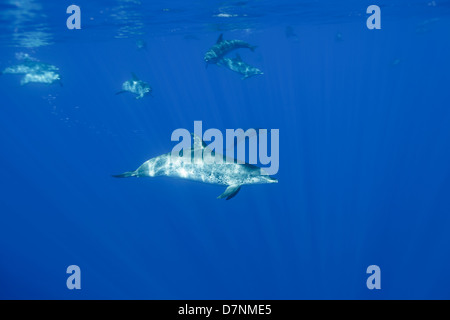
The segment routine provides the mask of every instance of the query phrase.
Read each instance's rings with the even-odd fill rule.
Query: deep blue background
[[[323,2],[314,7],[287,0],[273,11],[276,1],[265,1],[235,25],[215,16],[222,1],[177,11],[167,22],[161,7],[142,4],[144,20],[149,15],[144,34],[117,38],[118,22],[94,24],[101,12],[111,13],[106,4],[79,1],[82,11],[82,31],[65,29],[65,3],[53,6],[48,2],[40,2],[47,17],[35,16],[36,23],[48,23],[52,44],[28,49],[8,40],[13,33],[35,27],[25,22],[14,32],[14,16],[2,14],[0,69],[16,63],[14,54],[21,51],[60,68],[64,86],[33,84],[20,87],[20,76],[0,75],[0,298],[67,299],[89,298],[172,299],[433,298],[450,298],[450,147],[450,81],[449,2],[439,2],[435,8],[427,1],[415,1],[413,7],[403,8],[401,1],[382,6],[382,30],[366,29],[367,3],[349,1],[341,6]],[[280,168],[277,185],[245,186],[230,202],[215,199],[225,188],[168,178],[115,180],[111,175],[134,169],[149,158],[171,150],[170,133],[179,127],[193,130],[193,120],[202,120],[205,128],[272,128],[280,130]],[[256,52],[241,50],[242,59],[264,71],[264,75],[241,81],[238,74],[213,65],[205,69],[203,55],[219,36],[221,29],[226,39],[241,39],[258,46]],[[154,96],[135,101],[133,94],[115,95],[132,71],[152,85]],[[82,290],[72,292],[66,288],[66,268],[73,263],[82,268]],[[381,266],[381,291],[371,291],[366,288],[366,268],[373,264]],[[231,3],[227,12],[247,12],[244,5]],[[299,38],[285,36],[286,25],[292,25]],[[136,49],[135,39],[145,39],[147,50]],[[2,0],[3,13],[10,9]]]

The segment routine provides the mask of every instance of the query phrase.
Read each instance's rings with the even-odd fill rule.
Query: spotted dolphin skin
[[[261,70],[248,64],[243,61],[242,60],[239,54],[236,54],[236,56],[234,59],[228,58],[226,57],[219,61],[218,64],[226,67],[231,70],[240,74],[243,75],[243,80],[255,75],[262,75],[263,73]]]
[[[145,95],[150,94],[151,96],[152,89],[149,84],[141,80],[133,73],[132,74],[132,80],[125,81],[122,85],[122,90],[116,93],[117,94],[126,93],[124,92],[129,92],[137,95],[136,99],[140,99],[144,97]]]
[[[57,82],[62,85],[60,75],[56,72],[60,69],[52,65],[42,63],[32,58],[27,55],[23,55],[23,57],[18,59],[23,60],[22,63],[5,68],[0,74],[20,74],[24,75],[20,83],[24,85],[31,82],[38,83],[51,84]]]
[[[239,191],[243,185],[273,183],[277,183],[278,180],[266,174],[262,168],[249,164],[240,164],[233,160],[228,160],[221,163],[215,163],[211,161],[205,161],[203,156],[199,159],[194,159],[194,155],[196,151],[201,149],[202,154],[208,147],[203,143],[199,137],[194,136],[194,146],[191,150],[185,151],[191,154],[191,158],[179,157],[180,156],[173,157],[171,153],[164,154],[153,158],[145,162],[136,170],[113,176],[117,178],[138,177],[148,177],[165,176],[201,182],[209,184],[222,185],[227,187],[224,193],[219,196],[218,199],[226,198],[228,200],[234,197]]]
[[[221,34],[218,39],[215,45],[210,48],[205,55],[204,59],[207,64],[215,64],[224,58],[224,56],[234,50],[242,48],[247,48],[253,51],[257,47],[251,45],[244,41],[240,40],[223,40],[223,34]]]

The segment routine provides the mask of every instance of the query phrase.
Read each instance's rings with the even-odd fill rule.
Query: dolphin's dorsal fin
[[[232,141],[226,146],[226,150],[232,150],[235,146],[238,146],[241,142],[245,142],[246,140],[244,139],[248,136],[240,136],[236,138],[236,145],[235,145],[234,141]],[[249,139],[256,136],[257,137],[259,137],[259,128],[251,128],[249,129],[254,129],[254,133],[252,130],[252,134],[249,134],[248,137]],[[246,77],[242,78],[245,79],[245,78]],[[246,133],[248,131],[247,129]],[[268,131],[269,133],[269,130]]]
[[[235,56],[236,61],[238,61],[242,62],[242,59],[240,55],[238,54],[240,53],[236,53],[236,58]]]
[[[139,81],[139,79],[134,72],[131,72],[132,79],[135,81]]]
[[[235,196],[236,196],[239,191],[240,191],[241,185],[232,185],[228,186],[224,193],[219,196],[218,199],[221,199],[226,198],[226,200],[229,200]]]
[[[207,147],[207,144],[197,135],[193,133],[191,133],[191,135],[193,138],[194,143],[193,144],[193,150],[199,149],[203,149]]]
[[[223,34],[220,34],[220,35],[217,40],[216,43],[217,44],[221,43],[223,40]]]

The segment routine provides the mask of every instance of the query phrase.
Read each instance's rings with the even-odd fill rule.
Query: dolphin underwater
[[[204,59],[207,64],[215,64],[219,62],[225,55],[234,50],[242,48],[247,48],[253,51],[256,47],[249,44],[241,40],[223,40],[223,34],[221,34],[218,39],[215,45],[210,48],[205,54]]]
[[[203,155],[205,150],[209,151],[213,155],[215,153],[210,151],[200,137],[193,135],[194,141],[194,145],[192,149],[184,151],[191,154],[191,158],[179,157],[172,158],[172,153],[164,154],[150,159],[144,163],[134,171],[127,172],[112,176],[117,178],[138,177],[148,177],[165,176],[201,182],[211,184],[227,186],[225,192],[218,196],[218,199],[226,198],[228,200],[234,197],[240,190],[242,185],[256,184],[277,183],[278,180],[266,174],[262,168],[247,163],[241,164],[237,163],[234,159],[226,159],[221,163],[215,163],[212,161],[205,161]],[[201,159],[194,159],[195,152],[201,151],[202,156]]]
[[[55,82],[59,82],[62,86],[60,75],[56,72],[60,69],[52,65],[42,63],[32,58],[27,55],[23,55],[23,58],[19,58],[24,61],[20,64],[11,66],[4,69],[0,74],[23,74],[24,76],[21,80],[21,86],[31,82],[40,83],[51,84]]]
[[[297,42],[299,41],[299,37],[298,36],[295,32],[293,27],[291,26],[287,26],[285,29],[285,34],[286,38],[290,38]]]
[[[144,97],[145,95],[150,94],[151,96],[152,89],[149,84],[141,80],[133,73],[131,73],[132,75],[132,80],[125,81],[122,85],[122,90],[116,93],[117,94],[126,93],[124,92],[129,92],[137,95],[136,99],[140,99]]]
[[[147,48],[147,44],[144,40],[140,39],[138,40],[136,40],[136,46],[138,50],[146,50]]]
[[[240,74],[243,75],[242,81],[252,76],[257,75],[262,75],[263,73],[261,70],[248,64],[243,61],[242,60],[239,54],[236,54],[236,56],[234,59],[228,58],[226,57],[219,61],[218,65],[224,66],[231,70]]]

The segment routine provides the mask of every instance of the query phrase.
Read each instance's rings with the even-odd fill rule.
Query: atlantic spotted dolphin
[[[234,59],[225,57],[218,62],[218,65],[221,65],[226,67],[231,70],[240,74],[243,75],[243,80],[255,75],[262,75],[263,73],[261,70],[248,64],[243,61],[242,60],[239,54],[236,54],[236,56]]]
[[[144,97],[145,95],[150,94],[151,96],[152,89],[149,84],[141,80],[133,73],[131,73],[132,77],[132,80],[125,81],[122,85],[122,90],[116,93],[117,94],[126,93],[124,92],[129,92],[137,95],[136,99],[140,99]]]
[[[257,47],[251,45],[244,41],[240,40],[223,40],[223,34],[221,34],[218,39],[215,45],[210,48],[205,55],[204,59],[207,64],[215,64],[219,62],[227,54],[234,50],[242,48],[247,48],[253,51]]]
[[[186,151],[190,157],[173,156],[171,152],[152,158],[144,163],[136,170],[113,176],[118,178],[137,177],[148,177],[165,176],[201,182],[209,184],[222,185],[227,187],[224,193],[219,196],[218,199],[226,198],[228,200],[234,197],[239,191],[243,185],[273,183],[277,183],[278,180],[266,174],[262,168],[247,163],[241,164],[237,163],[234,159],[226,159],[223,155],[224,161],[217,163],[205,160],[205,153],[208,147],[199,137],[193,135],[194,139],[194,144],[192,149]],[[197,159],[193,156],[200,150],[202,157]]]
[[[27,55],[22,55],[19,59],[24,61],[22,63],[5,68],[0,74],[20,74],[24,75],[20,83],[24,85],[31,82],[39,83],[51,84],[55,82],[59,82],[61,86],[62,85],[60,76],[57,72],[59,69],[55,66],[39,62],[39,61]]]

